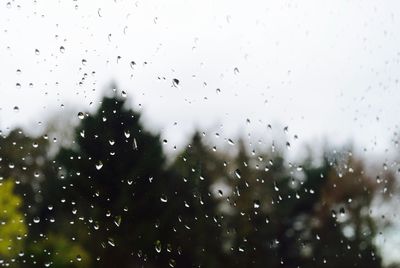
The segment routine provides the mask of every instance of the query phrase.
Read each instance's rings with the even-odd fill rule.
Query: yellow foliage
[[[23,250],[23,242],[22,237],[27,233],[27,227],[22,212],[20,212],[20,208],[22,205],[22,198],[15,194],[14,193],[14,182],[12,180],[8,180],[0,182],[0,259],[16,257],[19,252]]]

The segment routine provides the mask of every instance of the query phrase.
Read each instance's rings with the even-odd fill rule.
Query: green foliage
[[[89,267],[92,261],[90,256],[87,251],[82,248],[78,243],[74,242],[62,235],[51,233],[37,243],[32,243],[28,249],[29,254],[35,257],[29,265],[33,265],[32,264],[43,267],[49,265],[52,267]]]
[[[12,258],[17,257],[18,253],[23,250],[23,241],[22,239],[27,232],[27,227],[20,209],[22,205],[22,198],[14,193],[14,182],[9,179],[4,181],[0,181],[0,259],[7,260]]]

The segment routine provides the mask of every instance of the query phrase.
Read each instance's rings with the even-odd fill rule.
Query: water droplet
[[[284,130],[285,133],[288,133],[288,126],[285,126],[283,130]]]
[[[178,79],[174,78],[173,80],[172,78],[172,83],[173,87],[178,87],[180,82]]]
[[[112,238],[108,238],[108,241],[107,241],[110,246],[115,247],[115,243],[113,239]]]
[[[61,53],[64,53],[65,51],[65,47],[64,46],[60,46],[59,50],[60,50]]]
[[[19,110],[20,110],[18,106],[14,106],[13,109],[14,112],[19,112]]]
[[[239,179],[241,179],[241,173],[239,169],[236,169],[234,172],[235,176]]]
[[[345,211],[344,207],[341,207],[340,210],[340,215],[343,216],[345,215]]]
[[[122,220],[121,216],[116,216],[114,222],[117,227],[120,227],[121,221]]]
[[[33,218],[33,222],[37,224],[38,223],[40,222],[40,218],[36,216],[36,217]]]
[[[78,114],[78,118],[81,120],[84,119],[84,113],[83,112],[79,112]]]
[[[161,202],[166,203],[168,200],[166,196],[164,195],[163,194],[160,198]]]
[[[35,49],[35,53],[36,55],[40,55],[40,51],[37,49]]]
[[[239,70],[236,66],[234,69],[234,74],[237,75],[239,74]]]
[[[255,200],[253,203],[254,208],[257,209],[260,207],[260,201],[259,200]]]
[[[303,168],[300,164],[297,168],[297,171],[302,171],[303,169]]]
[[[96,169],[99,170],[103,167],[103,164],[100,160],[96,165]]]
[[[162,249],[161,243],[158,239],[155,244],[155,249],[157,253],[160,253]]]
[[[174,266],[175,268],[176,263],[177,262],[173,259],[170,259],[169,262],[169,266],[173,268]]]

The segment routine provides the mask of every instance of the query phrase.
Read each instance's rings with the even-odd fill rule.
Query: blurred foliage
[[[140,114],[128,108],[124,98],[117,95],[103,98],[97,110],[92,113],[79,112],[78,121],[71,143],[62,143],[56,152],[48,136],[34,137],[27,136],[18,128],[0,138],[1,177],[11,177],[18,183],[14,193],[12,180],[3,180],[0,190],[1,220],[6,223],[0,226],[0,256],[4,265],[11,262],[14,266],[87,267],[296,267],[382,267],[382,256],[373,242],[378,233],[378,223],[371,213],[374,200],[386,201],[395,188],[395,176],[388,170],[379,173],[377,178],[366,171],[363,161],[346,152],[324,156],[317,165],[311,156],[299,164],[290,163],[278,150],[249,151],[244,140],[236,141],[237,154],[209,147],[203,134],[197,131],[182,152],[168,162],[159,136],[144,129]],[[25,243],[14,243],[13,236],[28,233]]]
[[[24,218],[22,212],[21,214],[20,208],[22,205],[22,200],[19,196],[14,193],[14,182],[9,179],[4,181],[0,181],[0,259],[8,259],[15,258],[23,249],[23,238],[27,231],[26,223],[24,222]]]
[[[27,250],[30,255],[35,256],[30,263],[28,263],[27,267],[34,265],[42,267],[50,266],[53,267],[89,267],[92,261],[89,254],[77,243],[72,241],[66,237],[62,235],[58,235],[53,233],[49,233],[46,237],[37,243],[32,243]]]

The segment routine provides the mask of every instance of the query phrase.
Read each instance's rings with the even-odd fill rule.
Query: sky
[[[93,110],[110,81],[115,80],[120,90],[125,91],[133,106],[141,110],[149,127],[162,133],[173,144],[180,144],[195,127],[233,137],[242,134],[263,137],[270,135],[268,124],[282,132],[283,127],[288,126],[290,138],[296,135],[300,138],[292,145],[314,142],[322,143],[326,139],[339,144],[350,140],[369,151],[381,152],[391,146],[390,142],[398,128],[396,115],[400,108],[397,104],[400,97],[398,68],[400,57],[399,15],[400,5],[397,1],[386,1],[378,5],[375,1],[229,1],[95,1],[49,1],[12,1],[0,7],[0,73],[4,75],[0,82],[0,127],[3,131],[17,124],[44,121],[48,116],[71,109]],[[178,87],[173,86],[173,79],[179,79]]]
[[[333,144],[343,144],[351,141],[362,151],[375,154],[398,153],[393,141],[399,129],[400,95],[399,79],[400,45],[400,1],[301,1],[291,0],[275,1],[195,0],[143,1],[58,1],[52,0],[14,1],[0,3],[0,129],[4,132],[17,125],[22,125],[31,130],[44,130],[45,124],[38,123],[60,115],[76,117],[78,111],[94,111],[103,93],[111,91],[108,87],[113,80],[118,86],[118,92],[124,91],[130,104],[143,113],[144,123],[168,141],[167,150],[172,150],[173,146],[182,147],[195,128],[203,130],[214,139],[226,140],[249,135],[255,141],[269,141],[275,136],[283,136],[284,142],[289,141],[293,150],[302,151],[305,144],[321,146],[327,139]]]

